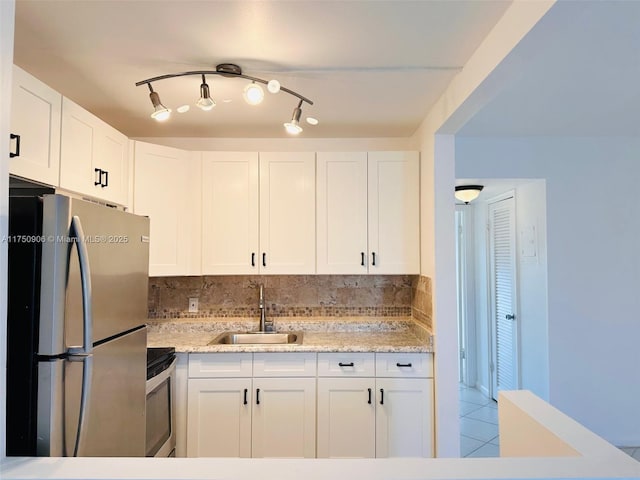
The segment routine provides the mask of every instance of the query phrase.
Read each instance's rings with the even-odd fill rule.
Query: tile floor
[[[488,398],[476,389],[460,385],[459,397],[461,444],[461,457],[499,457],[499,452],[497,402]]]
[[[497,402],[486,397],[479,390],[460,384],[459,391],[460,425],[461,437],[461,457],[499,457],[498,417],[497,412]],[[618,447],[635,459],[640,461],[640,447]]]

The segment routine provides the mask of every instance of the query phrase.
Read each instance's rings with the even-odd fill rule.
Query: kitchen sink
[[[273,344],[293,344],[298,345],[302,343],[303,332],[289,332],[285,333],[277,332],[224,332],[213,339],[208,345],[226,344],[233,345]]]

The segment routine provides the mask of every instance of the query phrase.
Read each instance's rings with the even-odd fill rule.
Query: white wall
[[[434,331],[436,339],[435,371],[436,385],[435,394],[436,416],[435,420],[437,455],[443,457],[459,456],[458,379],[458,366],[455,277],[455,250],[454,183],[455,147],[453,134],[490,99],[490,92],[510,78],[512,72],[517,70],[518,62],[504,61],[508,54],[553,6],[556,0],[534,2],[514,2],[430,110],[414,136],[421,153],[421,273],[432,278]]]
[[[14,12],[15,5],[13,0],[2,0],[0,6],[0,143],[0,238],[5,238],[8,232],[8,166],[9,138],[10,128],[9,124],[11,95],[11,83],[13,58]],[[6,383],[6,354],[7,274],[7,242],[0,242],[0,386],[0,391],[4,392]],[[0,457],[5,457],[5,425],[6,399],[3,392],[0,396]]]
[[[533,137],[529,138],[458,138],[456,142],[456,176],[461,177],[484,178],[540,178],[546,181],[548,272],[549,400],[555,406],[616,445],[640,445],[640,417],[638,410],[640,395],[640,320],[640,256],[637,251],[640,235],[640,218],[637,201],[637,188],[640,181],[640,138],[579,138]]]
[[[512,185],[497,193],[513,192],[515,198],[516,242],[517,249],[516,258],[516,279],[518,291],[517,319],[520,331],[519,336],[520,376],[521,388],[530,390],[542,398],[548,399],[549,372],[548,361],[547,271],[546,236],[546,197],[544,180],[523,181],[517,178]],[[489,384],[490,333],[489,326],[488,245],[486,227],[488,220],[488,203],[492,198],[488,198],[483,201],[474,202],[467,207],[472,211],[475,227],[473,234],[474,251],[472,255],[475,288],[474,307],[477,335],[476,339],[477,357],[477,387],[488,394]],[[523,256],[520,233],[534,227],[536,234],[535,257]],[[465,161],[461,156],[473,154],[467,149],[463,148],[458,150],[456,159],[457,169],[461,168],[460,163]],[[490,183],[492,179],[481,183],[485,184]]]
[[[547,264],[546,199],[546,186],[544,181],[539,180],[519,186],[515,189],[516,201],[516,219],[518,310],[518,323],[520,330],[520,350],[521,388],[530,390],[543,399],[548,400],[549,394],[548,308],[547,287],[548,268]],[[523,234],[529,237],[533,231],[535,238],[535,242],[530,251],[523,255]]]

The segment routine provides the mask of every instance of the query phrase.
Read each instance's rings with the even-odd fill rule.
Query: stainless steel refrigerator
[[[7,454],[12,455],[68,456],[145,456],[145,439],[146,330],[148,283],[148,219],[101,205],[50,193],[48,189],[14,188],[10,190],[9,240],[9,274],[7,388]]]

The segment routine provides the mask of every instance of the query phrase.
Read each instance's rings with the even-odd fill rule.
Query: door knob
[[[507,314],[506,313],[505,318],[508,320],[515,320],[515,314]]]

